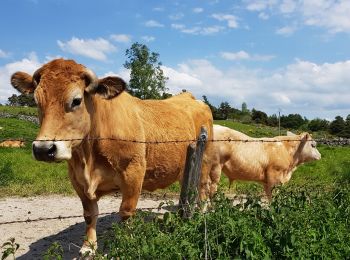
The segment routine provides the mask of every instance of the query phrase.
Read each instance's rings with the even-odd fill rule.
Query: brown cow
[[[109,77],[98,79],[92,71],[71,60],[56,59],[46,64],[35,72],[33,77],[23,72],[16,72],[11,79],[12,85],[22,93],[33,93],[39,109],[40,129],[37,140],[33,142],[33,155],[39,161],[67,161],[71,181],[82,202],[87,228],[86,232],[87,238],[80,252],[88,251],[91,243],[96,246],[96,223],[98,211],[97,202],[102,195],[120,190],[122,194],[122,200],[119,211],[123,219],[133,215],[142,189],[153,191],[159,188],[164,188],[177,181],[181,181],[185,163],[187,142],[154,144],[146,142],[196,139],[203,125],[208,131],[208,138],[212,140],[212,117],[210,109],[202,102],[196,101],[191,94],[185,93],[162,101],[150,100],[141,100],[132,96],[125,91],[126,83],[118,77]],[[208,143],[205,151],[201,179],[200,198],[205,199],[209,193],[210,180],[209,175],[212,159],[212,144]],[[120,140],[135,140],[140,142],[129,142]],[[95,140],[96,136],[105,139]]]
[[[7,147],[16,148],[20,148],[25,146],[25,142],[21,140],[6,140],[0,143],[0,147]]]
[[[308,133],[304,133],[300,135],[282,136],[271,138],[252,138],[242,133],[226,127],[218,125],[214,125],[214,140],[233,140],[232,142],[224,141],[215,143],[216,150],[220,163],[214,165],[210,174],[212,181],[211,194],[215,194],[222,170],[230,181],[239,180],[257,181],[263,184],[265,192],[268,198],[271,199],[273,187],[278,184],[283,184],[289,181],[297,166],[303,163],[321,159],[321,155],[316,148],[316,143]],[[242,142],[237,140],[247,140],[247,142]]]

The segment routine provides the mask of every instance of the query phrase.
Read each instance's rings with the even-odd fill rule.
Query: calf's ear
[[[124,80],[118,77],[114,76],[110,76],[100,79],[98,79],[97,84],[92,88],[88,88],[88,92],[92,94],[97,94],[101,96],[102,98],[107,99],[111,99],[117,96],[121,93],[126,89],[126,84]]]
[[[32,76],[26,73],[22,72],[15,72],[11,77],[11,85],[16,89],[23,94],[28,94],[33,93],[36,87],[36,83],[33,80]]]

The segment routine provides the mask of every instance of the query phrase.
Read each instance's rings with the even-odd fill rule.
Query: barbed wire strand
[[[10,141],[15,142],[28,141],[26,142],[41,141],[50,141],[54,142],[61,141],[81,141],[85,140],[94,141],[112,141],[132,143],[147,144],[158,144],[179,143],[185,143],[200,142],[203,140],[196,139],[174,140],[169,140],[155,141],[157,140],[149,141],[135,140],[129,139],[125,139],[109,137],[99,137],[77,138],[55,139],[34,139],[24,138],[1,138],[0,142]],[[254,143],[270,143],[293,142],[315,142],[324,144],[331,143],[350,144],[350,139],[343,138],[335,139],[329,139],[325,138],[317,139],[310,139],[306,140],[300,139],[277,139],[271,138],[266,137],[266,138],[242,139],[210,139],[205,142],[231,142]]]
[[[85,216],[81,214],[78,215],[61,216],[61,215],[53,217],[41,217],[34,219],[26,218],[28,219],[17,220],[0,222],[0,225],[14,224],[23,223],[39,222],[44,221],[55,220],[59,220],[75,218],[82,218]],[[140,211],[144,211],[153,212],[153,210],[158,210],[159,212],[162,208],[158,206],[159,207],[153,207],[137,208],[136,207],[135,212]],[[99,216],[112,215],[117,215],[118,213],[114,211],[112,212],[105,212],[90,216],[91,217]]]

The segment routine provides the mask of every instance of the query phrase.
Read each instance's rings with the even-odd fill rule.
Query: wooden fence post
[[[188,146],[185,166],[182,184],[179,202],[179,212],[182,218],[188,218],[192,217],[195,207],[199,201],[198,198],[199,192],[200,178],[202,166],[202,160],[205,147],[208,137],[207,131],[205,127],[201,127],[201,132],[197,140],[197,144],[192,143]]]

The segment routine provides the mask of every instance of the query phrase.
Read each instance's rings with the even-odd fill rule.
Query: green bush
[[[344,259],[350,255],[350,246],[348,242],[350,238],[350,224],[349,220],[350,206],[350,192],[348,187],[335,185],[331,191],[325,192],[316,192],[303,188],[294,190],[286,189],[279,189],[274,199],[270,205],[266,205],[255,197],[247,197],[245,201],[233,206],[231,201],[219,194],[213,203],[213,210],[205,214],[198,212],[189,220],[183,220],[175,213],[166,213],[162,219],[155,218],[150,221],[145,221],[147,213],[139,214],[125,223],[114,225],[111,231],[105,235],[103,253],[100,251],[100,257],[105,254],[106,259],[116,258],[125,259],[199,259],[207,257],[211,259],[289,259],[294,258],[305,259]]]

